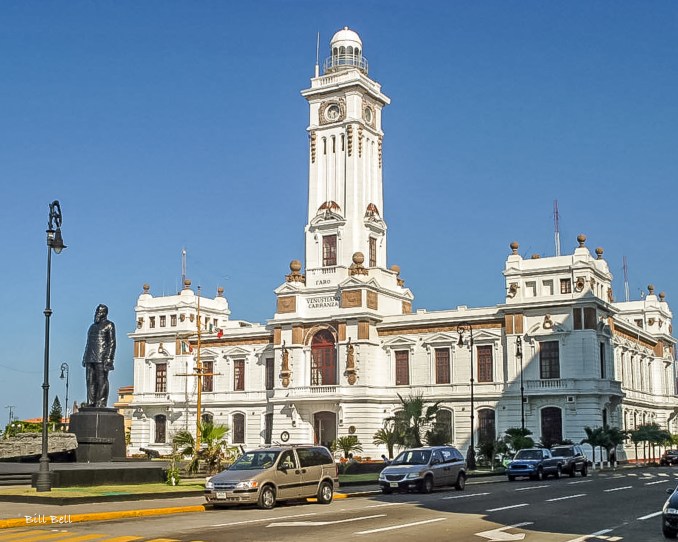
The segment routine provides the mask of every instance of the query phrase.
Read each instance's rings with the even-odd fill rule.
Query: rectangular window
[[[580,308],[574,308],[573,311],[573,329],[578,330],[584,329],[583,328],[583,322],[582,309]]]
[[[234,391],[245,391],[245,360],[234,360]]]
[[[166,317],[167,316],[163,315],[159,317],[159,323],[160,327],[166,327]]]
[[[572,286],[571,279],[567,278],[569,279],[560,279],[560,293],[563,294],[568,294],[572,292]]]
[[[525,282],[525,297],[536,297],[537,294],[536,289],[537,285],[535,281]]]
[[[600,345],[599,355],[600,363],[600,378],[604,380],[606,374],[605,369],[605,343],[601,342]]]
[[[203,361],[202,364],[202,375],[203,373],[202,382],[202,392],[213,392],[213,377],[212,375],[214,366],[213,361]]]
[[[395,351],[395,371],[396,385],[399,386],[409,385],[409,351]]]
[[[477,368],[478,382],[493,382],[493,366],[492,345],[477,346]]]
[[[552,280],[542,281],[542,295],[546,296],[550,296],[554,294],[553,287],[553,282]]]
[[[177,325],[177,316],[175,315],[171,315],[170,318],[170,325],[173,326],[173,327]]]
[[[265,361],[265,390],[274,390],[274,358],[267,358]]]
[[[149,327],[151,328],[155,328],[155,318],[156,317],[152,316],[150,317],[149,318]]]
[[[450,384],[450,370],[449,349],[445,348],[441,348],[439,349],[435,349],[436,377],[436,384]]]
[[[167,363],[156,363],[156,376],[155,389],[156,393],[165,393],[167,390]]]
[[[559,359],[559,341],[548,341],[546,342],[540,342],[540,379],[555,379],[560,378]]]
[[[265,416],[264,439],[264,444],[271,444],[272,440],[273,426],[273,413],[266,413]]]
[[[370,236],[369,241],[369,267],[376,267],[377,263],[376,244],[376,238]]]
[[[584,325],[585,329],[591,329],[596,330],[596,309],[593,307],[584,307]]]
[[[337,263],[336,257],[337,241],[337,235],[328,235],[323,237],[323,267],[331,266],[335,266]]]

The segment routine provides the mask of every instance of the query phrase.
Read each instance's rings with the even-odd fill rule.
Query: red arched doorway
[[[321,330],[314,335],[311,344],[311,353],[312,357],[311,370],[311,386],[337,385],[337,364],[336,347],[334,337],[329,330]]]

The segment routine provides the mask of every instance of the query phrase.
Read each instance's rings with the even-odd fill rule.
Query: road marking
[[[5,541],[13,540],[17,542],[45,540],[48,540],[56,538],[62,538],[71,534],[66,531],[60,531],[56,532],[52,531],[40,530],[36,532],[34,529],[29,531],[23,531],[19,533],[11,533],[7,535],[0,535],[0,540]]]
[[[412,504],[409,502],[405,502],[399,503],[401,502],[396,502],[394,503],[384,503],[373,505],[362,507],[360,508],[366,509],[382,507],[389,506],[395,506],[408,505]]]
[[[382,517],[386,517],[386,514],[379,514],[377,515],[367,516],[344,519],[345,520],[321,521],[308,521],[286,522],[277,522],[271,523],[266,527],[290,527],[313,526],[322,526],[346,523]]]
[[[299,514],[284,516],[273,518],[263,518],[252,520],[248,520],[244,521],[219,524],[212,525],[212,527],[218,527],[225,526],[223,527],[242,525],[247,524],[264,522],[268,521],[286,519],[311,516],[317,515],[317,513],[307,513],[305,514]]]
[[[530,505],[527,503],[522,503],[520,504],[514,505],[497,508],[491,509],[486,510],[486,512],[492,512],[499,511],[516,508],[528,506]]]
[[[652,518],[653,518],[662,514],[662,511],[659,511],[648,515],[637,518],[637,520],[646,520]]]
[[[609,537],[603,536],[607,533],[611,532],[613,529],[605,529],[592,534],[586,535],[567,541],[568,542],[586,542],[592,538],[592,537],[603,540],[621,540],[621,537]]]
[[[139,540],[143,537],[135,536],[119,536],[121,537],[108,538],[104,541],[107,542],[132,542],[136,540]]]
[[[646,486],[659,484],[668,483],[668,480],[658,480],[660,481],[649,482],[645,482],[644,485],[646,485]]]
[[[358,535],[375,533],[404,528],[420,525],[441,521],[448,519],[446,518],[434,518],[436,519],[427,520],[411,523],[381,528],[364,531],[356,532],[354,534]]]
[[[635,473],[629,473],[628,476],[631,477],[636,477],[639,475]]]
[[[593,482],[593,480],[576,480],[578,481],[574,481],[568,482],[568,485],[576,484],[589,483]]]
[[[155,538],[157,539],[152,539],[145,541],[148,542],[179,542],[179,540],[178,539],[168,538]]]
[[[667,477],[670,476],[666,473],[659,473],[658,476],[661,477]]]
[[[536,489],[545,488],[549,487],[549,485],[541,485],[537,486],[531,486],[520,488],[515,489],[515,491],[524,491]]]
[[[611,492],[630,489],[634,486],[625,486],[623,487],[608,489],[604,490],[604,492]]]
[[[503,532],[507,529],[515,528],[533,524],[533,522],[525,522],[516,524],[478,533],[474,535],[489,539],[489,540],[494,542],[507,541],[522,540],[526,537],[524,533],[511,533]]]
[[[483,496],[489,495],[491,493],[479,493],[475,494],[468,494],[443,497],[442,500],[448,500],[466,498],[470,497]]]
[[[575,498],[586,496],[586,494],[578,494],[574,495],[557,498],[547,499],[546,502],[553,502],[565,500]]]

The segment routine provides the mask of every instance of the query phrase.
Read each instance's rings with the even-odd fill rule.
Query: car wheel
[[[269,510],[275,507],[276,501],[276,496],[275,489],[270,485],[266,485],[261,489],[258,500],[258,505],[260,508]]]
[[[508,475],[508,480],[511,482],[515,481],[516,477],[513,475]]]
[[[663,535],[668,538],[676,538],[677,533],[678,532],[674,530],[667,527],[663,525],[662,528]]]
[[[387,495],[392,493],[392,489],[388,487],[382,487],[381,491],[382,491],[383,494],[387,494]]]
[[[556,472],[554,475],[554,476],[556,479],[560,479],[562,475],[562,469],[560,465],[557,466]]]
[[[586,464],[584,464],[581,471],[581,475],[584,477],[586,477],[588,473],[588,468]]]
[[[433,489],[433,480],[432,476],[428,475],[424,479],[421,483],[420,490],[423,493],[431,493]]]
[[[537,470],[536,476],[536,480],[542,480],[544,479],[544,475],[542,467]]]
[[[573,464],[570,469],[568,473],[570,477],[574,477],[576,474],[576,464]]]
[[[465,489],[466,480],[466,476],[462,473],[460,473],[454,486],[456,490],[461,491]]]
[[[331,504],[333,497],[333,487],[329,482],[325,481],[320,484],[317,496],[317,502],[321,504]]]

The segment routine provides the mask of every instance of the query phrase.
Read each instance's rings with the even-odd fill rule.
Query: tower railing
[[[365,57],[345,54],[343,55],[334,55],[325,59],[323,66],[323,70],[325,74],[335,72],[344,69],[353,68],[357,68],[361,70],[366,74],[368,73],[368,62]]]

